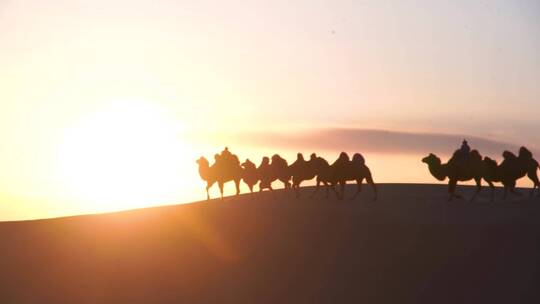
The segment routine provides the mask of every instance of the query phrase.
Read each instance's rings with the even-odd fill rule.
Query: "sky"
[[[379,182],[434,182],[418,159],[429,152],[450,153],[464,137],[497,159],[504,148],[516,150],[521,144],[540,152],[540,135],[538,131],[540,84],[540,3],[536,1],[248,1],[76,1],[0,0],[0,220],[38,218],[187,202],[205,198],[204,185],[198,178],[194,161],[200,154],[210,157],[227,145],[242,158],[251,157],[258,163],[263,155],[280,152],[291,160],[296,153],[318,151],[330,159],[342,150],[364,152]],[[408,169],[398,174],[390,170],[398,165]]]

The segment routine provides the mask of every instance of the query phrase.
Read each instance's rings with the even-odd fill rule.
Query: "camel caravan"
[[[332,164],[313,153],[309,160],[305,160],[302,154],[298,152],[296,161],[289,166],[286,160],[277,154],[273,155],[271,158],[263,157],[262,162],[258,167],[248,159],[241,164],[238,157],[225,148],[221,153],[214,156],[214,164],[210,165],[209,161],[204,157],[198,158],[199,174],[206,183],[207,199],[210,199],[209,190],[216,182],[219,187],[222,199],[224,184],[230,181],[234,181],[236,188],[236,195],[240,194],[240,182],[243,180],[253,194],[254,188],[258,183],[260,193],[266,189],[273,191],[272,184],[275,180],[281,182],[286,190],[293,190],[296,196],[300,198],[300,186],[302,182],[316,179],[316,186],[312,196],[316,194],[323,184],[328,198],[331,190],[339,200],[344,198],[345,186],[348,181],[357,181],[357,190],[351,199],[355,199],[361,191],[364,179],[372,186],[374,195],[373,201],[377,199],[377,187],[374,182],[370,170],[366,165],[363,156],[356,152],[351,159],[346,153],[342,152],[337,160]]]
[[[364,180],[372,186],[374,195],[373,200],[377,200],[378,192],[370,170],[366,165],[364,157],[359,153],[355,153],[351,159],[345,152],[341,153],[336,161],[331,164],[323,158],[312,153],[308,161],[304,159],[303,154],[298,153],[297,158],[292,164],[288,165],[287,161],[277,154],[270,158],[264,157],[258,167],[248,159],[241,164],[238,157],[225,148],[220,154],[216,154],[214,164],[210,166],[209,162],[206,158],[202,157],[197,160],[199,167],[199,175],[206,183],[207,199],[210,199],[209,190],[214,184],[218,184],[222,199],[224,184],[234,180],[237,196],[240,192],[240,182],[244,181],[252,194],[257,183],[260,192],[267,189],[273,192],[272,183],[276,181],[282,182],[285,189],[294,191],[296,197],[300,197],[300,187],[302,182],[315,179],[316,185],[311,197],[315,195],[320,189],[323,184],[328,198],[331,191],[340,200],[344,198],[346,182],[355,181],[357,185],[356,191],[350,199],[355,199],[362,190],[362,184]],[[534,183],[529,196],[532,196],[537,189],[540,197],[540,182],[537,175],[539,164],[533,157],[532,152],[525,147],[520,148],[517,155],[509,151],[503,151],[503,161],[499,164],[494,160],[488,157],[482,157],[478,150],[472,150],[465,139],[460,148],[454,152],[449,161],[443,164],[440,158],[432,153],[421,160],[428,165],[429,173],[439,181],[449,180],[448,184],[449,200],[463,197],[455,192],[458,182],[474,180],[476,184],[476,191],[469,201],[474,201],[482,187],[482,180],[486,181],[491,191],[491,202],[495,199],[495,182],[502,183],[504,190],[503,199],[506,199],[508,194],[521,195],[516,189],[516,181],[526,176]]]
[[[515,190],[517,180],[526,176],[533,182],[533,187],[530,194],[531,198],[537,188],[540,196],[540,182],[537,175],[537,168],[539,168],[539,164],[533,157],[532,153],[525,147],[520,148],[517,156],[513,153],[509,151],[504,151],[502,155],[504,160],[499,164],[494,160],[486,156],[483,158],[477,150],[471,150],[466,140],[464,140],[460,149],[456,150],[450,160],[444,164],[441,163],[441,159],[432,153],[421,160],[427,164],[430,172],[437,180],[444,181],[447,177],[449,180],[449,202],[454,198],[463,198],[455,192],[458,181],[465,181],[474,180],[476,184],[476,191],[469,201],[473,201],[481,190],[481,182],[483,178],[488,184],[491,190],[491,200],[494,201],[494,182],[498,182],[502,183],[504,190],[503,199],[506,199],[508,192],[517,195],[522,195]]]

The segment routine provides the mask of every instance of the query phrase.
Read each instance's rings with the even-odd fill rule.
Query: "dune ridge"
[[[540,198],[514,197],[506,201],[489,202],[488,191],[483,191],[476,203],[458,202],[446,203],[446,185],[381,184],[379,202],[371,202],[371,189],[366,189],[355,201],[303,197],[297,200],[292,193],[277,192],[277,200],[269,193],[180,205],[148,208],[107,214],[89,215],[52,219],[0,223],[0,303],[357,303],[363,301],[370,303],[482,303],[534,303],[539,300],[540,266]],[[473,187],[464,186],[457,188],[466,195],[473,194]],[[349,197],[355,189],[352,185],[346,189]],[[314,188],[302,188],[303,193],[309,194]]]

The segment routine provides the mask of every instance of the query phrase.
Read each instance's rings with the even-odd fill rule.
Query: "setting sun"
[[[66,131],[58,156],[59,174],[63,183],[73,196],[91,203],[96,211],[104,211],[143,206],[150,202],[157,202],[171,195],[178,186],[182,178],[182,162],[186,151],[189,147],[183,145],[180,137],[181,125],[172,119],[160,108],[146,102],[114,102],[103,109],[91,114]]]

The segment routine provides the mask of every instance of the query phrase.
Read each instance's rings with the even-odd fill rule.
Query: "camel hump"
[[[505,150],[502,155],[505,160],[511,160],[517,158],[517,156],[513,153],[507,150]]]
[[[365,165],[365,158],[359,153],[355,153],[352,158],[353,162],[357,163],[358,164]]]
[[[485,156],[484,159],[484,161],[492,163],[493,162],[497,163],[496,162],[496,161],[487,156]]]
[[[246,169],[254,169],[256,168],[255,164],[248,159],[241,165]]]
[[[470,159],[475,160],[480,160],[480,161],[482,160],[482,156],[480,155],[479,151],[475,149],[475,150],[470,151],[470,154],[469,155]]]
[[[522,146],[519,150],[519,157],[521,158],[528,159],[532,159],[533,156],[531,151],[526,148],[527,147]]]
[[[484,156],[484,162],[487,166],[489,168],[496,168],[498,166],[496,161],[492,159],[491,158],[486,156],[485,158]]]
[[[272,165],[277,166],[275,165],[282,167],[286,167],[288,166],[287,161],[277,154],[273,155],[271,159],[272,159]]]

